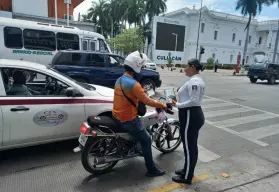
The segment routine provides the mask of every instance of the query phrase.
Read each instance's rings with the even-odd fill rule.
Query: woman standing
[[[177,96],[177,102],[173,101],[173,105],[179,109],[180,132],[182,139],[184,151],[185,159],[184,169],[174,171],[177,176],[172,178],[173,181],[179,183],[184,183],[189,185],[192,183],[192,179],[194,175],[194,172],[198,157],[198,145],[197,145],[199,130],[203,126],[205,121],[203,112],[201,107],[201,103],[203,99],[205,86],[204,82],[201,77],[199,73],[204,69],[203,65],[196,59],[192,59],[188,61],[187,66],[184,71],[186,76],[190,77],[190,80],[186,82],[183,86],[179,88]]]

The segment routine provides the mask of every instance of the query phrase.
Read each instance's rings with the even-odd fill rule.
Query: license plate
[[[81,134],[79,138],[79,142],[82,146],[86,146],[85,145],[87,141],[88,137],[82,134]]]
[[[258,78],[258,76],[254,76],[254,78]]]

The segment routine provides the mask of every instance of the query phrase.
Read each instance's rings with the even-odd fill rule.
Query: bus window
[[[109,51],[104,41],[105,40],[99,39],[98,38],[99,44],[99,51],[108,52],[109,52]]]
[[[46,31],[29,29],[24,29],[23,32],[24,43],[24,47],[25,49],[40,50],[51,51],[55,51],[56,49],[56,44],[55,33],[50,31]]]
[[[74,34],[62,33],[57,33],[57,49],[60,50],[65,50],[70,49],[75,50],[79,50],[79,36]]]
[[[88,50],[88,42],[89,41],[85,40],[83,42],[83,50]]]
[[[96,41],[90,41],[90,50],[92,51],[96,51]]]
[[[4,39],[5,45],[7,48],[20,49],[23,47],[22,36],[22,30],[20,28],[10,27],[5,27],[4,30]]]

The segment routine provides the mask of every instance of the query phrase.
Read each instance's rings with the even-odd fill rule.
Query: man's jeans
[[[141,119],[138,117],[137,116],[134,120],[125,122],[121,122],[122,128],[135,138],[138,142],[140,142],[144,157],[146,166],[148,172],[152,172],[157,171],[153,160],[152,153],[151,145],[152,143],[151,138],[149,134],[146,129],[145,129]]]

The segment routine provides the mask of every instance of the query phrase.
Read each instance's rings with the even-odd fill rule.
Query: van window
[[[96,42],[94,41],[90,41],[90,49],[91,51],[95,51],[96,49]]]
[[[54,32],[38,30],[28,29],[24,29],[23,32],[24,44],[24,48],[27,49],[40,50],[51,51],[55,51],[56,49],[56,43],[55,34]]]
[[[57,36],[57,50],[65,50],[70,49],[75,50],[79,50],[79,36],[74,34],[62,33],[57,33],[56,38]]]
[[[99,42],[99,50],[105,52],[109,52],[109,51],[104,41],[105,40],[99,39],[98,38]]]
[[[4,30],[4,41],[5,45],[7,48],[20,49],[23,47],[22,34],[22,30],[20,28],[10,27],[5,27]]]

